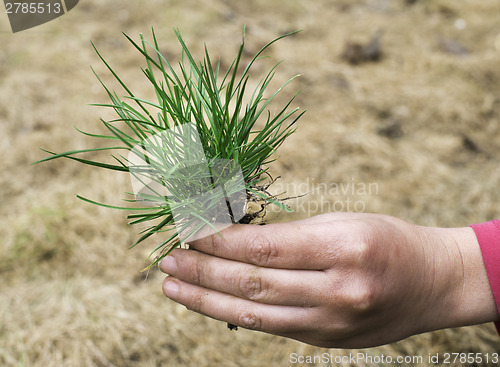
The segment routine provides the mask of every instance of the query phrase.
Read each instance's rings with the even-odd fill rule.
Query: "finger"
[[[311,224],[298,222],[271,224],[263,226],[249,225],[234,225],[217,234],[205,237],[190,243],[190,247],[205,253],[224,258],[252,264],[259,266],[286,269],[297,269],[324,270],[330,268],[337,258],[339,253],[338,248],[349,246],[349,237],[354,233],[347,224],[331,224],[334,222],[315,223]],[[349,221],[342,221],[338,223],[346,223]]]
[[[163,284],[163,291],[166,296],[194,311],[221,321],[225,321],[234,325],[249,329],[263,331],[279,335],[294,334],[307,329],[313,320],[312,308],[305,308],[289,306],[268,305],[238,298],[227,294],[190,284],[168,276]]]
[[[311,285],[325,284],[325,272],[308,270],[295,270],[264,268],[253,265],[220,258],[202,253],[197,251],[176,249],[161,262],[161,269],[166,273],[185,282],[257,302],[268,304],[308,307],[317,306],[320,302]]]

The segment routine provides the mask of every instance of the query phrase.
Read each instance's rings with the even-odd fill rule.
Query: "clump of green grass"
[[[267,205],[271,204],[289,210],[280,199],[270,194],[268,188],[274,182],[268,172],[269,164],[276,159],[275,152],[285,139],[295,131],[295,123],[305,113],[290,107],[296,94],[273,114],[268,109],[281,90],[298,76],[291,78],[277,90],[268,95],[267,90],[280,63],[275,64],[260,81],[255,89],[249,90],[250,71],[254,64],[273,43],[296,32],[286,34],[269,42],[245,65],[241,65],[245,43],[245,31],[237,54],[226,72],[221,72],[221,61],[213,62],[206,47],[203,60],[197,63],[177,29],[175,33],[182,49],[182,58],[175,68],[162,56],[156,35],[153,29],[151,42],[147,42],[141,33],[139,44],[125,35],[135,49],[144,57],[146,65],[142,70],[146,79],[154,90],[157,98],[154,102],[136,96],[94,46],[96,53],[127,94],[122,97],[110,90],[94,72],[109,96],[110,103],[95,105],[113,109],[118,117],[110,121],[100,120],[109,132],[103,136],[77,130],[90,137],[115,142],[115,146],[70,151],[59,154],[45,150],[52,155],[38,162],[44,162],[58,158],[68,158],[84,164],[115,171],[128,172],[141,182],[145,176],[157,186],[165,186],[170,193],[193,186],[184,193],[183,200],[171,201],[164,193],[150,186],[147,193],[128,193],[131,197],[125,201],[151,205],[139,207],[120,207],[103,204],[78,196],[81,200],[106,207],[133,211],[128,216],[131,225],[148,224],[133,247],[157,233],[168,232],[166,238],[150,253],[156,257],[151,265],[156,264],[174,248],[180,245],[179,230],[188,230],[187,240],[206,225],[214,226],[207,219],[196,214],[203,210],[217,212],[220,200],[197,202],[194,194],[213,189],[217,183],[213,178],[207,179],[206,174],[190,169],[188,175],[178,160],[171,160],[173,153],[165,143],[165,133],[177,131],[188,124],[195,126],[206,161],[202,162],[212,170],[221,162],[233,162],[241,171],[244,183],[245,203],[243,215],[230,214],[233,222],[249,223],[265,214]],[[79,154],[110,150],[115,163],[107,163],[81,158]],[[137,147],[147,150],[149,154],[142,163],[135,163],[128,158]],[[180,220],[173,214],[180,208],[189,214]]]

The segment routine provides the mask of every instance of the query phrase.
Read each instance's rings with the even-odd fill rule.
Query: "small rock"
[[[465,135],[462,138],[462,143],[465,149],[469,151],[474,153],[478,153],[481,151],[480,149],[477,145],[472,139]]]
[[[362,44],[357,42],[347,41],[345,44],[341,57],[352,65],[356,65],[365,62],[375,62],[380,60],[382,56],[381,43],[380,41],[383,34],[383,31],[378,31],[370,40],[367,44]]]
[[[438,40],[438,45],[440,49],[444,52],[460,56],[463,56],[469,54],[470,52],[467,48],[457,41],[449,39],[441,38],[439,39]]]
[[[401,124],[399,121],[395,121],[390,124],[386,126],[380,127],[377,131],[378,134],[382,136],[386,137],[390,139],[397,139],[403,136],[403,132]]]

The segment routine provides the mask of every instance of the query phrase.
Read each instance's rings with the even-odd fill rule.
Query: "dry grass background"
[[[278,76],[284,79],[298,73],[304,74],[292,87],[303,90],[296,103],[308,110],[296,134],[282,147],[281,156],[272,171],[288,184],[314,183],[376,183],[378,190],[370,195],[315,194],[309,199],[330,202],[362,199],[367,211],[391,214],[422,225],[462,226],[499,217],[500,151],[500,5],[497,0],[467,1],[438,0],[410,2],[382,0],[337,1],[259,0],[235,3],[227,0],[82,1],[70,14],[43,26],[12,35],[5,15],[1,15],[0,40],[0,201],[2,208],[0,227],[0,366],[289,366],[289,353],[316,354],[326,351],[293,341],[244,330],[229,333],[225,324],[196,315],[167,300],[161,293],[162,274],[154,271],[145,282],[141,273],[149,249],[145,247],[127,251],[138,230],[127,225],[125,213],[94,207],[76,199],[74,193],[118,205],[129,186],[127,175],[105,173],[66,160],[34,166],[29,164],[45,156],[39,147],[62,151],[96,144],[74,131],[73,124],[86,131],[99,132],[98,118],[107,112],[86,104],[107,101],[88,65],[107,78],[89,44],[91,39],[140,96],[151,94],[140,74],[141,60],[119,32],[124,31],[134,37],[155,27],[166,55],[175,61],[179,50],[171,27],[179,27],[188,43],[199,54],[205,41],[213,54],[232,59],[240,41],[242,25],[246,24],[249,52],[254,52],[267,41],[290,30],[303,29],[301,34],[276,44],[269,52],[274,60],[285,59]],[[500,344],[491,324],[419,335],[391,345],[363,350],[372,355],[425,355],[438,352],[495,352]],[[367,42],[378,29],[384,30],[381,61],[352,66],[340,57],[347,42]],[[461,56],[445,50],[452,41],[469,51]],[[314,214],[299,211],[289,216],[279,216],[275,220],[288,220]],[[333,354],[347,354],[350,350],[328,350]]]

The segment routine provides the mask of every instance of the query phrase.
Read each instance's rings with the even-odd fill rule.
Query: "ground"
[[[283,145],[270,172],[281,177],[274,189],[299,194],[314,190],[311,194],[291,202],[294,214],[271,213],[270,220],[286,221],[334,210],[375,212],[393,215],[417,224],[447,227],[463,226],[500,217],[500,170],[497,162],[500,152],[500,5],[496,0],[338,1],[289,1],[155,0],[134,2],[89,0],[81,3],[64,17],[33,29],[12,34],[5,14],[0,15],[0,168],[0,200],[3,210],[0,225],[0,294],[0,365],[10,366],[290,366],[290,353],[347,355],[358,351],[321,349],[285,339],[244,330],[228,331],[225,324],[194,314],[166,299],[161,292],[161,272],[140,273],[156,240],[129,251],[139,229],[128,226],[124,212],[95,207],[76,199],[75,194],[119,205],[130,185],[127,174],[111,173],[64,160],[38,165],[30,164],[47,155],[38,148],[61,151],[97,146],[97,142],[78,133],[72,126],[91,132],[102,132],[98,117],[111,118],[110,112],[88,104],[108,101],[89,65],[106,81],[112,81],[92,49],[91,40],[139,96],[152,96],[139,68],[144,66],[138,54],[123,37],[122,31],[137,39],[141,32],[148,36],[154,26],[165,56],[174,62],[180,55],[172,27],[178,27],[195,54],[201,56],[204,42],[214,57],[220,56],[226,65],[236,53],[245,24],[249,56],[274,37],[301,28],[302,32],[273,46],[268,53],[272,62],[285,60],[278,70],[277,83],[301,74],[284,92],[284,99],[301,89],[295,105],[307,110],[294,135]],[[371,356],[425,356],[438,353],[491,353],[499,350],[500,342],[491,324],[422,334],[391,345],[361,351]],[[380,35],[379,45],[365,53],[367,43]],[[374,362],[359,365],[392,365]],[[325,365],[311,360],[310,366]]]

